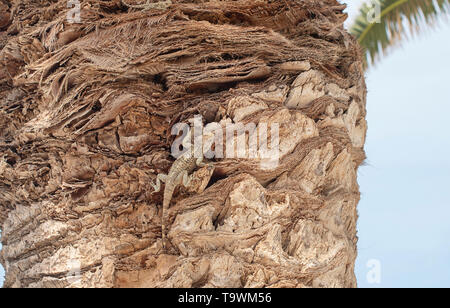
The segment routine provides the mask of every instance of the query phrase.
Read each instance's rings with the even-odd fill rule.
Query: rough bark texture
[[[6,270],[5,287],[350,287],[355,287],[356,225],[359,196],[356,173],[364,158],[366,92],[359,48],[343,28],[345,6],[335,0],[231,1],[174,0],[170,9],[141,11],[127,8],[119,1],[82,1],[80,24],[69,24],[66,19],[67,0],[11,1],[0,0],[0,224],[3,248],[0,259]],[[170,134],[172,125],[201,114],[206,122],[280,123],[280,165],[269,170],[262,169],[257,159],[216,159],[214,175],[190,190],[178,189],[172,201],[168,237],[172,243],[165,254],[161,248],[161,215],[162,193],[153,194],[150,184],[158,173],[166,173],[173,161],[169,148],[175,137]]]

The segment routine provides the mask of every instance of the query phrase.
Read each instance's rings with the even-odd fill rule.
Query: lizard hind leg
[[[189,175],[187,171],[184,171],[184,172],[180,174],[180,184],[187,188],[190,187],[192,180],[192,175]]]
[[[161,189],[161,182],[166,183],[168,176],[169,175],[163,174],[158,174],[156,180],[155,185],[154,183],[150,183],[153,188],[155,193],[160,191]]]

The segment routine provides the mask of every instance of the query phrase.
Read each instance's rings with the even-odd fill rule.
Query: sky
[[[392,52],[367,73],[368,98],[367,103],[369,129],[366,142],[367,162],[358,172],[361,194],[358,228],[358,256],[355,269],[359,287],[365,288],[380,287],[450,287],[450,139],[449,135],[450,95],[449,89],[450,53],[450,22],[437,29],[409,42]],[[349,15],[348,26],[363,0],[350,0],[348,6]],[[4,272],[0,265],[0,287],[3,282]]]
[[[448,23],[405,44],[388,55],[376,67],[369,70],[366,77],[368,91],[367,108],[367,118],[369,126],[366,144],[367,165],[360,168],[358,175],[362,197],[359,206],[358,237],[358,257],[356,265],[356,273],[359,287],[450,287],[450,140],[447,116],[450,112],[449,72],[450,68],[450,24]],[[349,13],[353,17],[362,1],[351,0],[349,6]],[[379,279],[373,279],[374,269]]]

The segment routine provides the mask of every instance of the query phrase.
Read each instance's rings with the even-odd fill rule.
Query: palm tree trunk
[[[79,24],[67,21],[67,1],[28,1],[26,5],[17,0],[3,6],[0,22],[1,65],[0,76],[0,223],[3,247],[0,259],[6,270],[5,287],[355,287],[356,225],[359,194],[356,173],[364,158],[366,92],[358,44],[343,28],[345,6],[335,0],[237,1],[206,2],[179,0],[167,9],[130,9],[118,1],[83,0]],[[209,161],[215,168],[212,174],[202,167],[195,173],[193,189],[176,189],[168,214],[168,249],[163,251],[161,241],[162,193],[154,193],[151,184],[159,173],[167,173],[173,161],[170,152],[175,137],[170,134],[174,124],[186,121],[196,115],[201,115],[205,124],[239,122],[260,127],[266,123],[279,125],[280,163],[263,167],[262,158],[216,158]]]

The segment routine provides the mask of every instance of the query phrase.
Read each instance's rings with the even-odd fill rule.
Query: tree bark
[[[355,274],[357,204],[360,196],[356,173],[364,159],[366,90],[359,46],[343,27],[345,6],[335,0],[235,1],[212,1],[176,0],[166,9],[130,9],[120,1],[82,1],[80,23],[69,23],[67,1],[0,1],[0,62],[0,224],[3,246],[0,259],[6,270],[4,287],[356,287]],[[193,189],[176,189],[169,211],[168,237],[170,244],[164,252],[161,240],[162,193],[154,193],[151,184],[159,173],[167,173],[174,160],[171,156],[172,126],[200,114],[205,124],[216,122],[223,126],[227,123],[279,124],[280,158],[278,165],[262,168],[262,159],[228,158],[209,160],[216,167],[211,175],[203,167],[195,172]]]

